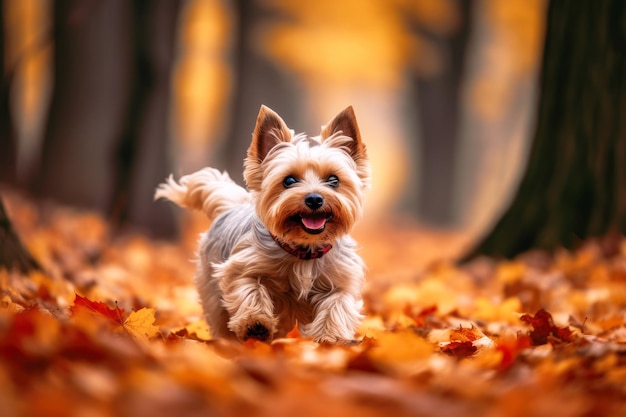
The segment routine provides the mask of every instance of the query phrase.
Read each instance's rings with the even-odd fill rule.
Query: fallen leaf
[[[459,328],[453,329],[450,332],[450,342],[472,342],[483,337],[484,336],[477,328],[473,327],[464,328],[459,326]]]
[[[154,337],[159,334],[159,328],[153,324],[155,321],[155,309],[151,308],[143,308],[139,310],[131,312],[123,323],[123,328],[129,332],[133,336],[141,340],[146,340]]]
[[[471,341],[454,341],[456,342],[451,342],[441,347],[442,352],[460,359],[471,356],[477,352],[477,348],[473,345]]]
[[[486,258],[480,271],[471,272],[446,262],[430,265],[418,264],[416,256],[422,249],[417,232],[381,227],[360,243],[365,247],[376,240],[395,239],[392,261],[374,250],[365,261],[369,268],[362,322],[355,337],[363,341],[347,345],[319,344],[296,334],[269,342],[211,339],[193,280],[195,264],[189,260],[192,251],[181,249],[180,244],[157,241],[144,236],[112,236],[97,230],[94,238],[80,228],[99,227],[72,210],[59,214],[49,207],[39,223],[17,220],[29,247],[34,241],[47,273],[23,274],[0,270],[0,415],[217,415],[221,416],[319,414],[329,417],[434,414],[442,416],[555,415],[573,417],[584,415],[623,415],[626,410],[626,336],[624,279],[621,272],[626,264],[626,239],[622,251],[609,260],[589,242],[581,252],[567,251],[543,259],[540,267],[524,256],[512,263]],[[537,313],[520,315],[519,310]],[[83,240],[90,249],[81,248]]]
[[[428,318],[436,314],[438,309],[436,304],[428,307],[421,309],[417,314],[413,314],[412,311],[411,306],[407,306],[404,311],[404,314],[408,316],[413,318],[416,327],[428,327]]]
[[[506,335],[497,340],[496,349],[502,354],[498,370],[502,372],[511,368],[516,361],[521,351],[532,346],[532,341],[529,335]]]
[[[202,320],[197,320],[190,323],[186,327],[187,331],[190,336],[195,336],[199,340],[206,341],[211,340],[210,330],[208,325],[205,321],[201,319]]]
[[[125,311],[117,306],[114,310],[102,302],[95,302],[77,294],[73,304],[70,308],[70,312],[74,315],[78,313],[82,309],[96,315],[107,319],[114,323],[122,324],[125,316]]]
[[[549,340],[554,340],[557,342],[571,342],[572,332],[569,328],[566,327],[560,328],[555,325],[551,314],[544,309],[540,309],[534,316],[525,313],[521,318],[522,321],[531,325],[533,329],[530,333],[530,336],[534,345],[540,345],[548,343]]]

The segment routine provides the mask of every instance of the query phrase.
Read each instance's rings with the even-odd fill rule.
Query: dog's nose
[[[310,193],[305,197],[304,201],[307,206],[308,207],[313,210],[315,210],[319,208],[323,205],[324,201],[323,197],[320,195],[316,193]]]

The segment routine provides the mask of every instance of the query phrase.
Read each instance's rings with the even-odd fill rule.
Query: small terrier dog
[[[249,192],[232,181],[227,173],[209,167],[180,178],[178,184],[171,176],[157,188],[154,199],[165,198],[185,208],[202,209],[212,222],[210,229],[200,236],[196,282],[206,319],[213,337],[236,339],[243,341],[252,338],[268,342],[275,338],[283,337],[297,325],[300,334],[318,342],[349,343],[354,339],[356,328],[360,324],[365,265],[356,252],[356,243],[348,234],[357,220],[362,216],[364,193],[370,182],[370,168],[353,109],[349,106],[322,128],[320,136],[308,137],[304,134],[294,135],[279,115],[267,107],[261,106],[244,166],[244,176]]]

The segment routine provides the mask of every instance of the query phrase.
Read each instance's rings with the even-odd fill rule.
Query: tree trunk
[[[114,195],[111,209],[113,220],[117,223],[128,223],[149,230],[153,236],[170,237],[176,233],[175,219],[170,207],[162,204],[154,204],[153,199],[154,189],[171,171],[171,162],[168,156],[170,133],[169,115],[171,91],[171,72],[174,60],[176,32],[181,2],[177,0],[157,0],[145,1],[137,0],[132,3],[133,11],[133,35],[132,40],[134,61],[132,71],[132,89],[125,124],[117,150],[117,162],[114,173],[115,177]]]
[[[11,222],[5,209],[2,198],[0,196],[0,268],[5,268],[9,270],[16,269],[23,273],[33,270],[41,269],[39,265],[21,243],[20,239],[14,230]]]
[[[78,0],[54,1],[54,68],[53,91],[44,135],[40,172],[35,177],[34,189],[40,195],[53,198],[63,203],[104,211],[108,209],[113,192],[113,174],[115,143],[123,128],[123,116],[127,108],[130,72],[131,47],[131,5],[125,0],[87,1]]]
[[[6,38],[4,20],[4,14],[2,4],[0,4],[0,182],[11,183],[15,182],[16,170],[16,160],[15,131],[10,106],[10,92],[12,76],[12,71],[6,69],[5,56],[5,47]]]
[[[418,216],[422,222],[443,226],[450,226],[454,221],[452,207],[457,147],[461,113],[460,104],[460,89],[464,74],[465,54],[470,32],[470,1],[460,0],[457,4],[461,18],[458,30],[451,34],[431,33],[421,33],[435,45],[442,57],[443,67],[439,73],[426,76],[418,75],[415,80],[417,87],[417,99],[421,132],[421,150],[419,196]]]
[[[254,43],[253,34],[260,24],[269,24],[278,18],[274,12],[266,10],[260,1],[240,0],[235,3],[237,31],[237,37],[234,49],[234,71],[236,79],[234,85],[233,110],[225,142],[219,154],[223,162],[216,161],[219,168],[227,170],[232,178],[239,183],[243,184],[243,161],[250,143],[256,118],[261,104],[265,104],[277,112],[292,126],[298,126],[298,110],[294,103],[300,103],[299,93],[293,82],[276,65],[260,54]]]
[[[492,230],[464,260],[480,254],[507,257],[512,257],[531,248],[552,249],[559,247],[570,248],[585,238],[602,235],[612,231],[626,233],[626,51],[626,3],[621,0],[599,0],[591,2],[556,1],[550,3],[541,80],[541,88],[536,132],[525,175],[522,179],[516,197]]]
[[[166,205],[153,204],[154,187],[170,173],[168,155],[170,132],[169,128],[170,78],[175,48],[176,30],[181,2],[177,0],[106,0],[94,1],[69,0],[54,2],[54,37],[55,45],[53,93],[44,137],[41,166],[33,188],[40,195],[64,203],[92,209],[109,214],[116,225],[131,224],[162,238],[175,235],[176,225],[173,212]]]

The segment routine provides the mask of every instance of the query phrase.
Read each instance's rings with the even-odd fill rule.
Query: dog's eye
[[[286,188],[288,188],[292,186],[298,182],[298,181],[295,177],[290,175],[290,176],[285,177],[283,181],[283,186]]]
[[[331,187],[335,188],[339,185],[339,181],[338,177],[334,175],[330,175],[327,180],[327,184]]]

